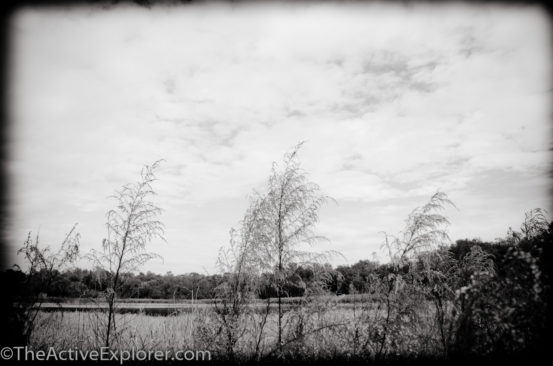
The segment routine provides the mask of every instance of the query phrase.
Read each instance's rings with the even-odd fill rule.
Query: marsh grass
[[[288,309],[283,316],[283,357],[290,359],[310,359],[340,357],[373,357],[380,340],[379,335],[386,312],[378,303],[343,304],[338,301],[315,301]],[[166,316],[154,316],[141,313],[136,314],[120,313],[115,314],[118,331],[112,345],[113,349],[168,350],[174,351],[187,349],[208,350],[220,359],[225,358],[225,345],[217,336],[219,326],[215,312],[209,307],[200,307],[192,312],[181,312]],[[45,349],[49,347],[64,349],[95,350],[103,346],[103,337],[105,330],[105,316],[102,312],[68,311],[45,312],[41,311],[38,316],[37,329],[31,340],[31,347],[35,349]],[[267,314],[265,327],[260,337],[259,324],[264,314],[260,312],[251,312],[241,320],[246,331],[238,338],[235,349],[238,360],[265,360],[275,355],[278,338],[278,312],[274,309]],[[394,349],[393,355],[406,356],[417,354],[431,354],[439,343],[438,334],[434,330],[432,308],[425,305],[426,311],[418,324],[408,323],[401,329],[396,338],[390,340],[387,346]]]
[[[181,313],[177,315],[161,316],[153,316],[141,314],[115,314],[116,319],[121,335],[114,340],[113,348],[122,350],[131,348],[147,350],[165,349],[170,350],[184,349],[187,347],[191,349],[195,346],[193,334],[196,322],[201,314],[197,313]],[[106,325],[101,322],[104,318],[100,312],[74,312],[39,312],[38,330],[31,340],[31,346],[36,349],[43,349],[51,346],[60,349],[78,348],[84,350],[93,350],[103,346],[102,329]],[[98,333],[99,337],[93,335]]]

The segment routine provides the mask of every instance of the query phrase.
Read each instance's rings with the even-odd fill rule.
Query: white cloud
[[[170,246],[159,248],[170,260],[164,267],[154,263],[149,268],[179,272],[212,268],[217,247],[227,240],[229,227],[239,221],[252,189],[262,189],[272,163],[300,140],[308,140],[300,156],[309,176],[344,206],[327,209],[319,227],[350,260],[379,248],[378,231],[400,229],[405,215],[438,188],[450,193],[471,209],[456,216],[458,235],[498,236],[503,222],[518,220],[526,203],[546,202],[550,140],[550,43],[547,19],[537,8],[520,8],[448,5],[405,7],[379,4],[215,5],[163,8],[115,7],[111,10],[76,8],[57,10],[26,9],[13,20],[12,82],[10,86],[12,123],[10,173],[13,178],[11,249],[28,231],[37,227],[53,244],[73,221],[81,221],[85,249],[97,246],[102,238],[104,213],[111,203],[104,198],[123,184],[135,179],[142,164],[165,158],[157,184]],[[487,188],[491,179],[509,177],[502,194],[510,196],[503,204],[497,191]],[[488,228],[485,217],[495,218]]]

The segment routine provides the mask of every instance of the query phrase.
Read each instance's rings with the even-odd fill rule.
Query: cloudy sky
[[[331,240],[318,246],[320,250],[336,249],[346,257],[334,259],[333,264],[351,263],[380,254],[382,231],[399,232],[410,210],[425,203],[437,189],[446,192],[458,208],[445,211],[452,223],[449,230],[452,239],[479,237],[487,241],[504,235],[509,226],[518,228],[527,209],[551,206],[549,171],[551,142],[551,64],[549,24],[541,9],[450,5],[443,6],[343,4],[198,5],[172,8],[27,8],[15,14],[11,24],[9,99],[11,126],[9,133],[10,221],[7,251],[13,255],[29,231],[40,232],[42,244],[58,245],[74,223],[78,222],[83,252],[100,247],[105,231],[105,212],[115,203],[107,197],[123,184],[135,181],[142,165],[164,157],[156,186],[168,243],[153,242],[150,248],[166,259],[147,264],[144,270],[213,273],[217,249],[228,242],[228,231],[240,221],[253,189],[262,190],[272,167],[297,141],[306,140],[299,159],[312,180],[337,201],[322,208],[318,232]]]

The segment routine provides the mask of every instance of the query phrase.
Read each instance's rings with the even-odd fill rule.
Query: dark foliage
[[[193,272],[185,274],[176,275],[171,272],[165,274],[145,273],[141,272],[137,274],[129,273],[122,278],[121,297],[135,299],[213,299],[214,289],[224,281],[224,277],[218,274],[206,275]],[[373,275],[383,278],[394,271],[392,266],[368,260],[362,260],[352,265],[341,265],[334,268],[327,264],[329,274],[326,285],[329,292],[338,295],[367,292]],[[46,294],[49,297],[75,298],[88,297],[97,298],[107,287],[107,274],[98,268],[94,270],[75,268],[58,273]],[[514,245],[506,239],[495,242],[484,242],[478,239],[463,239],[450,246],[448,250],[457,261],[463,259],[473,246],[478,246],[493,257],[499,277],[504,277],[512,272],[509,251]],[[298,297],[304,295],[306,289],[313,285],[313,267],[297,265],[291,270],[286,281],[284,297]],[[550,277],[551,247],[545,243],[551,243],[551,227],[548,232],[531,240],[523,239],[517,246],[536,255],[538,248],[542,248],[540,266],[544,279]],[[12,291],[17,291],[26,280],[26,274],[16,269],[8,269],[0,273],[3,283],[9,284]],[[263,273],[259,281],[260,285],[259,298],[275,297],[276,291],[268,273]],[[31,284],[32,289],[40,286]]]

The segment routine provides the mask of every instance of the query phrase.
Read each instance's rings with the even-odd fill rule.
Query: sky
[[[410,211],[426,202],[436,190],[444,191],[457,207],[444,211],[451,223],[448,229],[451,240],[466,238],[489,240],[504,236],[510,226],[518,229],[526,211],[538,207],[550,209],[551,131],[551,40],[548,19],[539,7],[510,7],[502,5],[419,5],[341,3],[259,4],[244,3],[142,8],[135,6],[22,8],[10,21],[8,100],[10,127],[8,131],[9,224],[4,234],[9,264],[23,262],[14,254],[29,232],[40,234],[41,244],[57,247],[75,222],[81,235],[81,254],[99,248],[106,234],[105,213],[116,204],[109,196],[124,184],[136,181],[142,166],[164,158],[154,185],[168,242],[153,241],[148,248],[165,258],[145,264],[143,271],[214,274],[217,253],[229,240],[229,230],[239,225],[253,190],[264,191],[273,161],[279,161],[298,141],[306,141],[298,157],[310,180],[336,200],[322,207],[316,231],[330,240],[315,244],[312,250],[337,250],[344,256],[331,259],[333,265],[352,264],[363,258],[386,261],[382,232],[399,233]],[[83,259],[77,265],[89,266]]]

